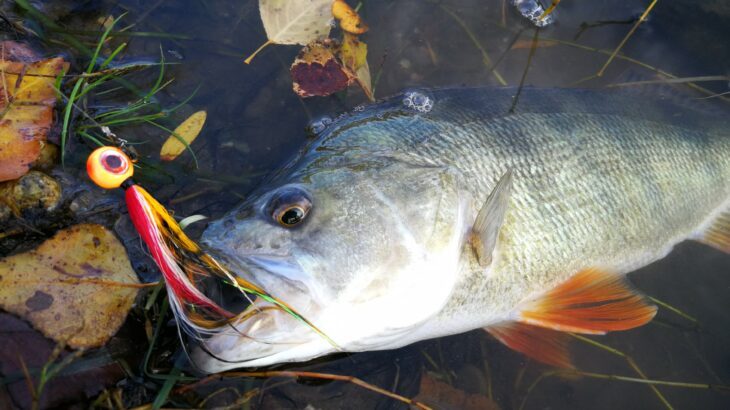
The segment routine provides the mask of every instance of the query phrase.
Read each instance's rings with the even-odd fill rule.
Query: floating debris
[[[545,27],[555,22],[554,14],[548,12],[538,0],[511,0],[512,5],[515,7],[520,14],[532,22],[536,27]],[[553,6],[548,10],[552,11]]]
[[[430,112],[434,105],[433,99],[424,93],[419,91],[410,91],[405,93],[402,102],[404,106],[408,108],[413,109],[419,112],[424,113]]]

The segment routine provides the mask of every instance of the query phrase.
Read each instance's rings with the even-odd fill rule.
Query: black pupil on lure
[[[281,222],[286,225],[293,225],[298,224],[302,220],[304,216],[304,212],[301,208],[297,207],[293,207],[285,211],[281,217]]]
[[[119,171],[122,166],[122,159],[117,155],[109,155],[104,158],[105,165],[108,170],[115,172]]]

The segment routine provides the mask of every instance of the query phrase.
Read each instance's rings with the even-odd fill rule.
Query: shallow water
[[[161,174],[145,176],[149,190],[181,215],[204,214],[216,219],[238,202],[266,175],[306,144],[305,125],[317,116],[336,114],[367,102],[356,88],[337,96],[300,100],[292,91],[288,68],[299,46],[271,46],[245,66],[241,60],[266,40],[255,1],[136,1],[48,2],[42,7],[66,27],[87,26],[101,16],[128,13],[122,22],[135,25],[133,31],[176,33],[178,38],[132,37],[123,58],[128,61],[157,60],[161,49],[169,63],[167,75],[174,80],[159,98],[171,104],[185,99],[199,86],[196,95],[169,120],[173,125],[195,110],[207,109],[209,119],[203,134],[193,145],[200,169],[194,169],[192,157],[185,153],[174,166],[160,165]],[[372,28],[363,38],[368,44],[376,96],[385,97],[407,88],[453,85],[500,85],[497,74],[509,85],[518,85],[524,73],[535,29],[500,0],[402,1],[366,0],[360,12]],[[356,376],[409,397],[417,394],[421,375],[441,379],[466,392],[489,396],[499,408],[665,408],[648,385],[590,378],[540,377],[551,370],[514,353],[479,331],[420,343],[393,351],[340,356],[294,367]],[[595,339],[632,357],[649,379],[730,385],[730,257],[695,243],[682,245],[668,257],[629,276],[638,289],[697,318],[698,325],[664,308],[650,325],[636,329]],[[524,84],[543,87],[600,86],[616,82],[656,78],[651,70],[621,58],[613,61],[602,77],[579,81],[594,76],[649,2],[636,0],[589,2],[564,0],[556,10],[557,23],[539,32],[540,45],[533,55]],[[623,49],[624,56],[680,77],[727,75],[730,70],[730,5],[723,1],[661,1]],[[399,408],[403,405],[346,383],[294,383],[231,381],[206,388],[211,392],[226,385],[235,388],[213,396],[207,405],[227,405],[253,386],[268,388],[251,402],[254,408]],[[587,372],[638,377],[624,358],[576,340],[573,351],[577,368]],[[658,387],[674,408],[730,408],[729,392],[677,387]],[[117,130],[133,141],[146,141],[137,149],[153,163],[164,136],[159,130],[139,127]],[[714,92],[727,91],[728,81],[700,84]],[[82,156],[86,152],[77,141],[72,147]],[[146,72],[138,76],[153,79],[155,72]],[[50,52],[64,51],[48,44]],[[492,73],[492,63],[500,61]]]

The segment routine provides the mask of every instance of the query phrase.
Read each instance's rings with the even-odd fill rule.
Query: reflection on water
[[[266,41],[255,1],[159,1],[125,0],[117,2],[53,2],[45,7],[67,25],[86,25],[100,16],[128,11],[126,22],[137,31],[162,32],[183,35],[175,38],[131,37],[125,59],[157,58],[161,49],[169,63],[168,74],[175,79],[162,96],[174,103],[199,90],[178,115],[180,120],[196,109],[207,109],[209,121],[202,137],[194,144],[201,170],[193,171],[190,156],[181,158],[169,178],[147,184],[164,201],[173,201],[179,215],[202,213],[216,218],[240,200],[268,170],[273,170],[306,142],[305,126],[314,117],[334,115],[366,101],[354,87],[346,95],[300,100],[292,91],[288,68],[299,47],[269,47],[246,66],[242,58]],[[661,1],[623,49],[624,58],[615,59],[601,78],[592,78],[646,7],[648,1],[618,0],[598,2],[562,1],[556,10],[557,23],[538,32],[539,42],[524,83],[542,87],[599,86],[619,81],[655,78],[651,67],[682,77],[723,75],[730,72],[730,5],[720,0],[697,2],[686,0]],[[510,9],[508,0],[399,1],[364,0],[361,13],[372,29],[365,37],[377,96],[386,96],[407,88],[453,85],[518,85],[523,74],[536,30]],[[466,392],[490,396],[500,408],[659,408],[666,406],[647,385],[590,378],[543,377],[549,369],[513,353],[478,330],[396,350],[330,358],[302,368],[357,376],[410,397],[417,393],[421,374],[444,381]],[[650,379],[730,385],[730,257],[696,244],[685,244],[665,259],[630,276],[638,288],[696,318],[697,324],[664,308],[647,327],[599,338],[600,342],[631,356]],[[240,391],[256,386],[268,388],[253,404],[262,408],[332,408],[358,407],[397,408],[403,405],[344,383],[249,383],[231,381],[210,387],[211,392],[229,385]],[[637,376],[624,357],[576,340],[573,352],[578,369],[594,373]],[[729,408],[730,395],[717,391],[671,387],[657,388],[675,408]],[[143,155],[155,156],[163,137],[155,130],[134,129],[134,139],[149,141],[138,149]],[[222,405],[235,399],[232,389],[209,400],[208,405]],[[727,91],[727,81],[701,84],[714,92]]]

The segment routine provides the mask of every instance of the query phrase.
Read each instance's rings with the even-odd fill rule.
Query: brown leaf
[[[40,155],[41,145],[45,140],[53,119],[53,109],[56,99],[54,81],[59,74],[67,69],[68,64],[60,57],[29,63],[6,60],[5,43],[0,43],[0,181],[15,179],[28,172],[30,166]]]
[[[468,410],[500,410],[499,406],[487,397],[483,395],[467,393],[443,382],[433,379],[429,374],[424,374],[421,378],[421,385],[419,393],[414,399],[423,402],[436,408]]]
[[[100,225],[81,224],[59,232],[36,249],[0,260],[0,308],[25,318],[45,335],[56,340],[66,342],[73,348],[102,346],[120,327],[133,303],[139,283],[122,246],[113,234]]]
[[[92,363],[82,364],[71,372],[63,372],[50,379],[43,389],[38,408],[42,409],[57,408],[74,408],[73,403],[84,402],[108,386],[112,386],[125,377],[123,369],[116,362],[106,364],[96,358]],[[46,338],[24,321],[8,313],[0,313],[0,347],[0,374],[7,375],[22,374],[21,360],[29,369],[40,369],[48,362],[56,343]],[[31,409],[34,402],[25,379],[14,380],[8,377],[5,386],[8,392],[5,398],[0,391],[0,409],[12,408]],[[74,354],[64,351],[56,362],[63,360],[69,354]],[[5,402],[9,404],[11,400],[18,407],[4,407]],[[39,375],[33,374],[33,381],[37,387]],[[76,364],[84,360],[77,359]]]
[[[512,50],[521,49],[531,49],[533,46],[533,40],[529,39],[530,40],[523,39],[515,41],[511,48]],[[535,47],[539,48],[543,48],[555,46],[561,44],[556,41],[550,40],[538,40]]]
[[[369,28],[362,20],[356,11],[349,6],[344,0],[334,0],[332,4],[332,14],[338,21],[342,30],[349,33],[356,34],[364,34]]]
[[[290,70],[293,81],[293,89],[300,97],[325,96],[344,89],[354,81],[353,74],[342,66],[333,53],[331,43],[315,42],[302,49],[292,65]]]

